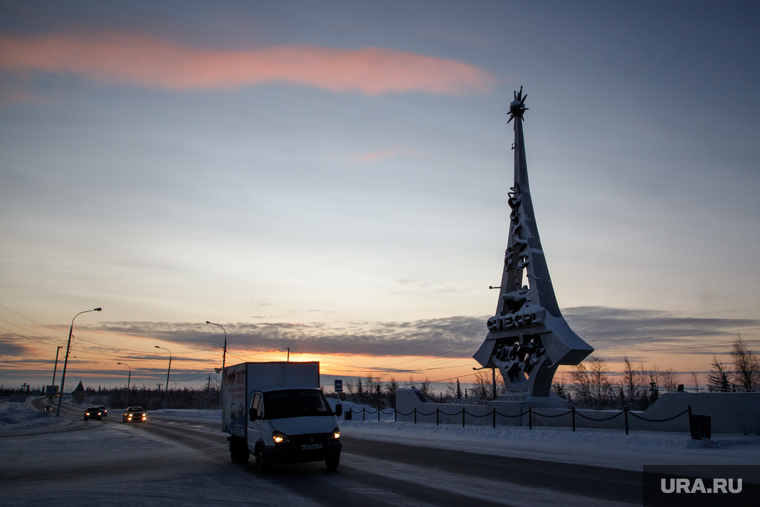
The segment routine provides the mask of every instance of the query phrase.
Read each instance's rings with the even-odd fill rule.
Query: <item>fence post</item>
[[[394,408],[394,422],[397,422],[397,415],[398,413],[397,408]]]
[[[377,409],[378,417],[378,422],[380,422],[380,408]]]
[[[415,426],[417,422],[417,411],[415,407],[414,409],[414,422]]]
[[[624,406],[625,427],[625,430],[627,436],[629,434],[628,415],[628,408]]]
[[[463,418],[462,425],[463,429],[465,427],[465,423],[466,409],[463,408],[462,412]]]
[[[532,408],[529,407],[528,413],[529,417],[529,429],[533,430],[532,429]]]
[[[495,430],[496,424],[496,411],[494,407],[493,412],[493,427]]]
[[[362,409],[363,418],[363,422],[367,421],[366,420],[366,407]]]
[[[575,422],[575,409],[576,408],[572,407],[572,428],[574,433],[576,429]]]
[[[439,408],[436,408],[436,426],[440,425],[439,424]]]

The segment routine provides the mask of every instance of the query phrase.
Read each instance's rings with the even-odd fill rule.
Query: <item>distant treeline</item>
[[[164,391],[159,392],[154,390],[132,388],[129,392],[128,401],[130,406],[139,405],[148,410],[154,410],[164,408],[164,404],[167,409],[217,409],[219,402],[219,390],[214,388],[208,389],[169,389],[168,394]],[[109,398],[109,407],[114,408],[125,408],[127,401],[127,389],[115,389],[110,391]]]

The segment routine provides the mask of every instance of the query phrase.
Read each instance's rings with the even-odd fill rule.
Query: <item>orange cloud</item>
[[[110,84],[125,84],[178,91],[191,90],[233,90],[261,83],[286,82],[338,92],[358,92],[370,95],[387,93],[422,92],[438,94],[461,94],[487,91],[495,82],[494,77],[486,71],[462,62],[396,50],[377,48],[352,50],[302,45],[238,51],[200,49],[181,46],[140,34],[130,33],[86,34],[65,34],[42,36],[26,36],[0,35],[0,70],[27,79],[36,73],[67,73]]]

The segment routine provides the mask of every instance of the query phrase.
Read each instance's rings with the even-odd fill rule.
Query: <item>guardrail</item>
[[[394,421],[398,421],[398,416],[414,416],[414,424],[417,424],[417,415],[428,417],[436,414],[436,425],[440,425],[440,415],[451,417],[462,415],[462,427],[466,426],[466,416],[480,418],[491,417],[493,429],[497,424],[497,415],[506,418],[517,418],[528,414],[529,429],[532,430],[534,417],[556,418],[572,414],[572,430],[576,432],[576,415],[589,421],[600,422],[611,420],[623,415],[626,435],[629,435],[629,415],[638,419],[652,423],[659,423],[671,421],[688,413],[690,422],[692,418],[691,404],[687,409],[671,417],[663,419],[649,419],[633,413],[626,408],[614,415],[600,419],[589,417],[577,411],[574,407],[567,411],[559,414],[544,414],[535,411],[531,408],[519,414],[511,415],[503,414],[494,409],[488,414],[481,415],[469,413],[465,407],[459,412],[449,413],[437,408],[435,412],[425,413],[415,408],[413,411],[405,414],[395,409],[387,412],[380,409],[371,410],[364,409],[355,411],[349,407],[350,414],[362,414],[362,421],[366,421],[367,414],[372,415],[376,413],[378,422],[381,414],[387,415],[394,414]]]

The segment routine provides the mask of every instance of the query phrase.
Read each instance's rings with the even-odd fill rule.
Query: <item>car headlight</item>
[[[279,432],[274,432],[272,437],[275,444],[288,443],[290,442],[288,436],[283,433]]]
[[[333,431],[330,438],[334,440],[336,440],[340,438],[340,432],[339,428],[336,427]]]
[[[85,415],[88,416],[90,415],[89,412],[86,412]]]

